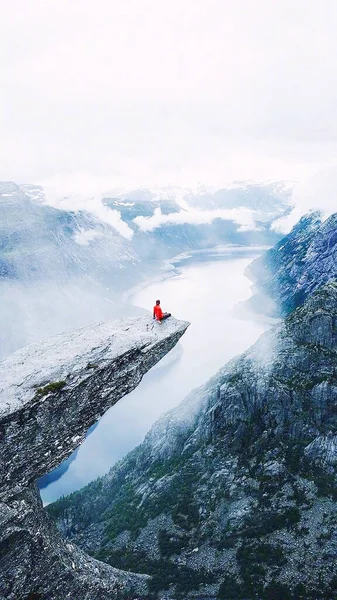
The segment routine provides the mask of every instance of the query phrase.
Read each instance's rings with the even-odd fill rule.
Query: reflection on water
[[[170,311],[175,317],[190,321],[191,325],[177,347],[144,377],[138,388],[121,400],[105,414],[93,432],[88,436],[64,475],[41,492],[44,502],[50,502],[62,495],[78,489],[96,477],[107,472],[112,465],[140,442],[153,423],[162,413],[179,404],[190,390],[202,384],[231,358],[245,350],[267,327],[266,323],[256,320],[241,319],[235,307],[238,302],[250,296],[250,283],[244,275],[244,270],[252,259],[252,251],[239,257],[227,249],[225,254],[217,253],[217,260],[206,260],[204,253],[198,263],[195,254],[189,262],[186,257],[179,264],[179,274],[138,291],[132,299],[137,306],[151,310],[156,298],[160,298],[163,310]]]

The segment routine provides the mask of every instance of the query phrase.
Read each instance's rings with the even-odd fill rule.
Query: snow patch
[[[81,246],[85,246],[89,245],[91,241],[92,241],[96,238],[102,237],[102,233],[98,231],[94,230],[88,230],[80,229],[79,231],[75,233],[74,238],[75,242]]]
[[[151,217],[138,216],[133,220],[140,230],[149,232],[166,224],[210,224],[216,219],[230,220],[236,223],[246,231],[252,230],[256,230],[256,222],[255,220],[256,212],[250,209],[241,207],[243,208],[231,209],[203,210],[191,209],[169,214],[162,214],[161,209],[157,207]]]
[[[125,206],[130,207],[135,206],[135,202],[128,202],[116,200],[114,201],[114,205],[119,206]]]
[[[129,240],[133,237],[133,231],[121,217],[121,213],[117,210],[112,210],[104,205],[102,200],[105,195],[102,189],[92,193],[89,188],[88,192],[77,191],[76,187],[72,189],[71,187],[67,189],[59,184],[57,179],[48,182],[42,183],[45,193],[45,203],[58,209],[72,211],[83,210],[93,214],[103,222],[107,223],[115,229],[120,235]],[[81,184],[78,189],[82,190],[84,184],[81,180]]]

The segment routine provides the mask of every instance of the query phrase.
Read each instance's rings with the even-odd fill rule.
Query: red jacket
[[[159,305],[155,305],[153,309],[153,315],[157,320],[161,320],[163,316],[163,312],[160,306]]]

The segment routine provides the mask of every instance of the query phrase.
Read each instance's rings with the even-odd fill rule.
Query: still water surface
[[[249,319],[242,319],[236,305],[251,295],[251,282],[244,276],[244,270],[254,257],[252,249],[238,252],[228,248],[214,253],[200,254],[177,260],[175,264],[175,275],[157,283],[152,283],[135,293],[131,298],[134,305],[151,310],[155,300],[160,297],[163,310],[169,311],[177,318],[191,321],[191,326],[173,351],[145,376],[138,388],[121,400],[106,413],[92,433],[85,440],[68,470],[60,479],[41,491],[43,502],[50,502],[83,486],[98,476],[106,473],[113,464],[143,440],[145,434],[160,415],[180,403],[192,389],[202,384],[230,359],[250,346],[266,328],[267,324],[251,315]]]

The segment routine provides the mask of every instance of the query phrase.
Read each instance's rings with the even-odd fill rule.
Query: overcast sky
[[[102,181],[106,187],[171,184],[190,185],[200,182],[216,186],[233,179],[264,179],[279,178],[304,180],[322,166],[337,162],[337,0],[136,0],[2,0],[0,30],[0,178],[26,182],[61,180]]]

